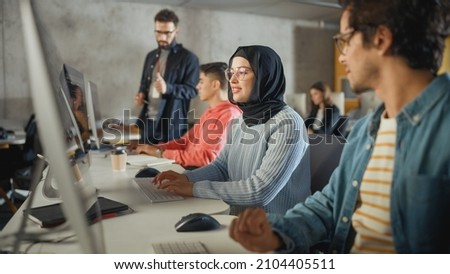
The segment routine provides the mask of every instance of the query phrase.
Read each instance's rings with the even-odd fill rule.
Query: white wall
[[[0,0],[1,28],[2,38],[1,55],[2,57],[0,70],[0,118],[20,118],[27,119],[31,113],[32,109],[32,103],[30,97],[28,82],[28,78],[26,66],[26,59],[24,55],[24,48],[18,1],[12,0]]]
[[[104,116],[120,116],[124,109],[132,109],[135,115],[138,110],[134,109],[132,99],[138,88],[144,59],[147,52],[156,47],[153,31],[153,17],[160,9],[173,7],[149,4],[116,2],[103,0],[94,1],[36,0],[39,15],[53,39],[64,62],[80,70],[90,79],[98,85],[101,102],[100,107]],[[239,45],[261,44],[269,46],[279,53],[284,63],[287,82],[287,94],[292,93],[296,87],[295,54],[295,28],[299,23],[295,21],[261,16],[181,8],[173,8],[180,19],[180,32],[177,40],[198,55],[201,63],[227,60]],[[4,118],[27,118],[32,111],[28,88],[18,5],[17,0],[2,0],[2,15],[8,17],[2,20],[4,61],[2,70],[4,75],[0,100],[0,115]],[[202,111],[206,105],[199,104],[197,99],[195,104]],[[330,67],[334,63],[330,59]]]

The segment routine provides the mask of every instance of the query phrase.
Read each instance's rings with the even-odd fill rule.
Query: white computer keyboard
[[[202,242],[165,242],[163,243],[158,243],[152,244],[156,254],[207,254],[209,253]]]
[[[182,200],[185,198],[183,196],[160,189],[157,188],[152,184],[149,182],[153,179],[149,178],[134,178],[134,180],[139,187],[139,188],[152,203],[164,202],[177,201]]]

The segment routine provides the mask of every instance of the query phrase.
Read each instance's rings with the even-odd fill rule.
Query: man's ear
[[[216,89],[220,89],[220,81],[218,80],[213,80],[213,88]]]
[[[385,55],[389,53],[390,53],[390,49],[392,45],[393,41],[393,37],[392,32],[389,28],[383,25],[379,25],[381,26],[378,26],[375,34],[373,40],[373,44],[375,48],[379,51],[380,55]]]

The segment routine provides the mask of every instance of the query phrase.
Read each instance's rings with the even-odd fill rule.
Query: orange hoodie
[[[224,102],[214,107],[209,108],[202,114],[199,121],[187,132],[180,138],[166,143],[158,144],[158,147],[164,150],[163,158],[173,159],[182,166],[186,167],[190,166],[197,167],[205,166],[215,159],[226,143],[226,129],[229,121],[241,115],[241,110],[234,105],[228,102]]]

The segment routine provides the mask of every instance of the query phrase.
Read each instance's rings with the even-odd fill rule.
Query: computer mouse
[[[154,168],[150,167],[146,167],[141,169],[135,174],[135,178],[143,178],[154,177],[160,173],[160,171]]]
[[[193,213],[188,215],[181,218],[175,225],[176,231],[180,232],[203,231],[212,230],[220,228],[220,223],[214,218],[210,215],[203,213]]]

